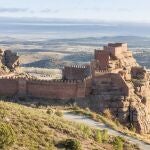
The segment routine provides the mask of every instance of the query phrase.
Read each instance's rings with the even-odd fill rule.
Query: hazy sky
[[[82,19],[102,20],[109,21],[135,21],[150,22],[150,0],[0,0],[0,16],[15,17],[36,17],[61,18]]]

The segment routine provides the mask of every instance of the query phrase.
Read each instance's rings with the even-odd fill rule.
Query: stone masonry
[[[148,71],[144,68],[138,65],[136,61],[132,56],[132,52],[128,50],[128,47],[126,43],[109,43],[108,45],[104,46],[102,50],[95,50],[94,60],[91,60],[91,64],[84,66],[66,66],[62,71],[62,80],[53,80],[49,81],[29,78],[23,77],[6,77],[2,76],[0,79],[0,95],[9,96],[14,96],[16,95],[50,99],[69,100],[73,99],[81,106],[86,106],[93,110],[97,112],[102,113],[107,109],[109,109],[115,118],[116,118],[123,124],[127,126],[133,125],[136,129],[137,132],[144,133],[150,133],[150,75]],[[1,67],[6,67],[10,70],[14,70],[18,67],[19,63],[19,58],[14,54],[10,51],[0,52]]]

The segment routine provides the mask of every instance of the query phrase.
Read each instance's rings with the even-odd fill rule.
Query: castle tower
[[[26,85],[27,87],[26,83],[26,79],[24,78],[19,78],[18,85],[18,95],[21,96],[26,96],[27,92],[26,89],[27,89]]]

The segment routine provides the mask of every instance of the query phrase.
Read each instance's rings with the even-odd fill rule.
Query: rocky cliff
[[[113,114],[114,118],[117,118],[120,122],[126,126],[131,127],[135,127],[136,131],[140,133],[150,133],[150,74],[145,68],[140,66],[136,61],[132,55],[131,51],[127,49],[127,44],[116,43],[118,44],[109,44],[103,48],[105,50],[96,51],[96,55],[95,59],[92,63],[92,73],[93,73],[91,81],[91,91],[89,95],[89,98],[84,101],[85,103],[78,101],[81,106],[86,105],[84,106],[89,107],[95,111],[103,113],[107,109]],[[100,70],[103,68],[104,70]]]
[[[110,99],[107,101],[110,101],[110,111],[112,111],[115,116],[124,124],[128,125],[130,128],[130,126],[134,126],[135,127],[137,132],[144,133],[149,133],[150,131],[150,81],[149,74],[146,69],[138,65],[136,61],[133,57],[131,52],[130,51],[126,51],[115,59],[119,61],[118,69],[121,69],[118,72],[122,77],[126,85],[128,86],[129,90],[129,95],[123,99],[114,99],[114,98],[110,96]],[[118,71],[116,69],[112,68],[112,72]],[[115,79],[113,82],[116,83]],[[104,102],[107,104],[109,103]],[[112,101],[113,98],[113,103]]]

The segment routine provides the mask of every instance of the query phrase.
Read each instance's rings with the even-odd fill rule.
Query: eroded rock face
[[[4,52],[1,48],[0,51],[0,69],[1,67],[0,72],[1,75],[4,74],[11,72],[13,72],[17,71],[17,70],[19,67],[19,55],[18,57],[16,53],[13,53],[9,50],[5,50]]]

